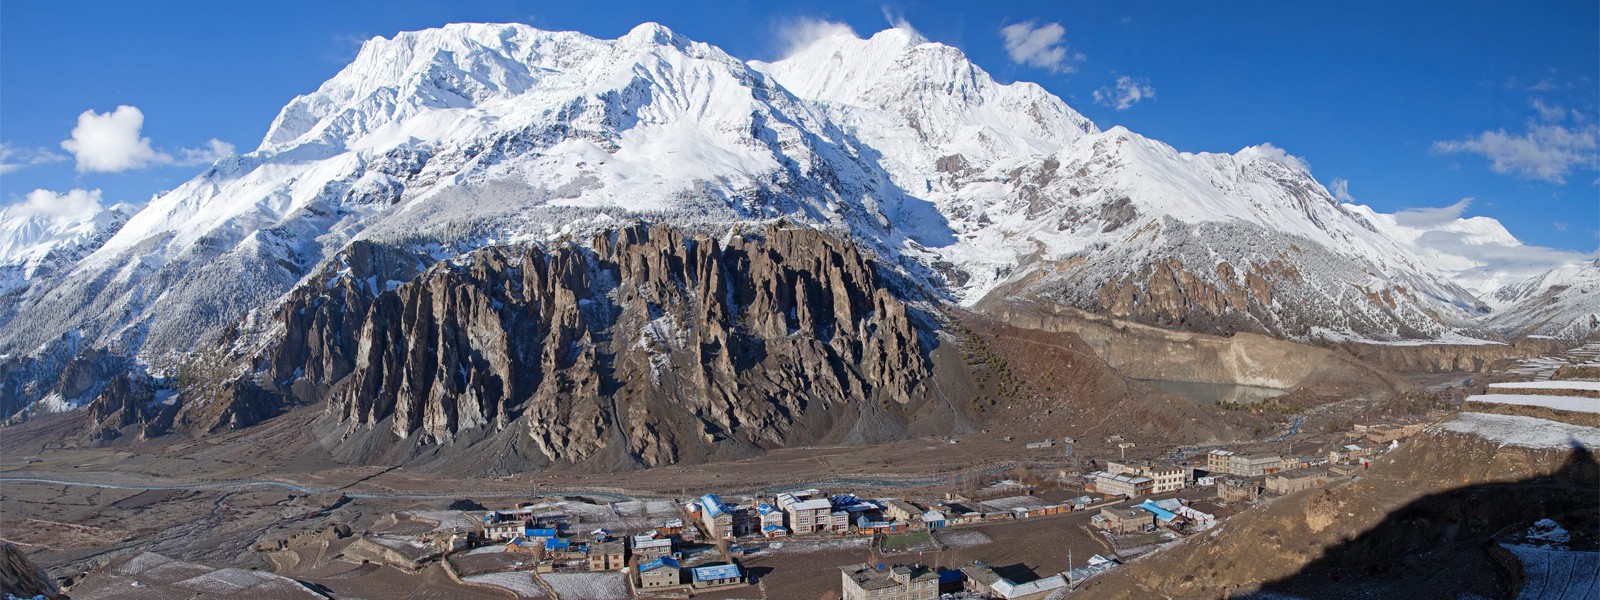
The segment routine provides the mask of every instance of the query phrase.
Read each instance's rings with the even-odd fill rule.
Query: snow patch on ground
[[[1525,583],[1518,597],[1519,600],[1579,600],[1596,598],[1600,593],[1600,552],[1590,552],[1545,548],[1523,545],[1501,545],[1516,556],[1523,565]]]
[[[872,540],[868,537],[853,537],[849,538],[817,539],[806,539],[794,538],[770,543],[760,551],[764,554],[776,555],[783,554],[806,554],[818,552],[842,550],[859,550],[867,547]]]
[[[1580,426],[1526,416],[1472,413],[1461,413],[1451,420],[1434,426],[1430,430],[1473,434],[1505,445],[1535,448],[1570,448],[1574,442],[1592,449],[1600,447],[1600,428]]]
[[[950,548],[963,548],[991,543],[993,539],[979,531],[941,531],[938,535],[938,539]]]
[[[1562,380],[1560,381],[1519,382],[1494,383],[1489,385],[1489,389],[1518,389],[1563,390],[1600,391],[1600,381]]]
[[[1568,396],[1561,396],[1530,394],[1486,394],[1469,396],[1467,402],[1474,402],[1498,404],[1541,407],[1574,412],[1600,413],[1600,399]]]
[[[1546,518],[1536,522],[1525,534],[1525,540],[1535,543],[1530,545],[1537,545],[1543,547],[1555,547],[1564,548],[1567,543],[1571,541],[1571,533],[1551,519]]]
[[[470,583],[488,585],[510,590],[520,598],[544,598],[548,596],[542,587],[535,581],[530,573],[524,572],[503,572],[475,575],[461,578],[464,581]]]
[[[424,520],[433,521],[439,524],[431,531],[447,531],[458,528],[465,530],[475,530],[478,526],[477,521],[462,511],[440,510],[417,510],[408,512],[412,516]]]
[[[631,596],[622,572],[602,572],[600,573],[553,573],[542,575],[543,580],[548,583],[558,597],[591,600],[626,600]]]

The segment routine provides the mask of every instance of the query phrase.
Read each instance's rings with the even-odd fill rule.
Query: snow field
[[[1466,399],[1468,403],[1474,402],[1513,405],[1542,407],[1560,410],[1600,414],[1600,398],[1593,398],[1531,394],[1486,394],[1470,396]]]
[[[1453,419],[1434,426],[1433,430],[1473,434],[1505,445],[1535,448],[1570,448],[1575,441],[1592,449],[1600,448],[1600,428],[1580,426],[1526,416],[1474,413],[1461,413]]]
[[[565,599],[604,600],[626,600],[631,596],[622,572],[601,572],[599,573],[555,573],[545,574],[540,577],[548,584],[558,597]]]
[[[499,573],[490,573],[463,577],[462,580],[470,583],[488,585],[510,590],[520,598],[544,598],[548,596],[543,588],[533,579],[533,574],[526,572],[503,572]]]

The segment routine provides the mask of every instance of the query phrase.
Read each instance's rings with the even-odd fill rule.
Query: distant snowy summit
[[[367,41],[353,62],[316,90],[287,103],[254,151],[224,159],[134,212],[127,207],[62,218],[0,214],[0,354],[35,355],[66,338],[145,362],[170,361],[271,307],[358,240],[422,251],[442,261],[487,245],[541,242],[610,227],[632,218],[714,230],[780,218],[847,236],[943,301],[978,307],[1016,297],[1035,297],[1161,325],[1209,332],[1256,331],[1296,339],[1397,341],[1527,332],[1526,320],[1496,319],[1536,300],[1477,297],[1497,277],[1467,257],[1441,254],[1416,243],[1425,232],[1443,228],[1478,231],[1493,243],[1516,243],[1496,222],[1480,218],[1418,228],[1334,198],[1302,161],[1267,143],[1231,154],[1186,153],[1119,127],[1104,131],[1036,84],[997,82],[957,49],[896,28],[863,39],[842,29],[775,62],[748,62],[652,23],[612,41],[514,24],[456,24]],[[1557,322],[1568,312],[1545,318],[1558,334],[1582,334]]]

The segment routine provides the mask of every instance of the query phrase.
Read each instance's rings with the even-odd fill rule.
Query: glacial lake
[[[1214,405],[1224,401],[1236,404],[1254,404],[1275,397],[1287,394],[1288,390],[1258,386],[1231,384],[1221,384],[1152,379],[1141,380],[1170,393],[1186,397],[1206,405]]]

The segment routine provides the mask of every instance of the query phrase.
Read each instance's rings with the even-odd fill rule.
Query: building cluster
[[[1151,531],[1161,527],[1184,533],[1207,529],[1216,522],[1214,516],[1194,508],[1179,498],[1160,500],[1146,500],[1140,504],[1129,506],[1108,506],[1100,508],[1100,513],[1091,519],[1093,525],[1112,534],[1130,534]]]
[[[715,494],[706,494],[684,507],[712,539],[727,539],[757,535],[772,538],[821,533],[834,534],[855,534],[896,533],[912,529],[942,527],[948,522],[939,510],[926,509],[901,499],[867,500],[851,494],[826,495],[814,488],[780,493],[771,498],[757,498],[738,503],[728,503]]]
[[[957,569],[935,569],[919,564],[912,565],[854,564],[841,566],[842,586],[841,600],[937,600],[941,598],[980,598],[1000,600],[1040,600],[1061,595],[1069,585],[1119,564],[1116,560],[1095,555],[1084,567],[1019,583],[1001,575],[987,565],[975,562]]]
[[[1106,496],[1133,498],[1175,492],[1195,484],[1196,473],[1193,466],[1185,464],[1167,464],[1149,463],[1141,464],[1108,462],[1105,470],[1090,474],[1085,485],[1086,490]]]
[[[524,505],[515,510],[495,511],[483,514],[480,539],[490,543],[504,544],[505,551],[533,555],[538,571],[549,572],[560,566],[572,566],[597,572],[630,569],[634,576],[633,583],[641,589],[661,590],[679,588],[703,590],[742,585],[743,574],[735,564],[715,564],[700,566],[684,566],[680,547],[685,539],[694,537],[694,528],[686,526],[682,519],[669,519],[648,530],[625,536],[616,536],[604,529],[595,529],[582,534],[572,531],[574,520],[546,505]]]
[[[1216,488],[1216,497],[1224,502],[1252,501],[1267,493],[1283,495],[1321,486],[1331,479],[1346,476],[1369,465],[1370,459],[1398,445],[1398,440],[1421,431],[1422,425],[1407,425],[1388,428],[1357,425],[1356,436],[1379,442],[1374,446],[1347,444],[1329,449],[1324,456],[1302,457],[1282,457],[1270,454],[1245,454],[1213,449],[1206,456],[1206,466]]]
[[[817,489],[800,489],[730,502],[710,492],[682,506],[686,519],[668,519],[652,529],[616,537],[602,528],[580,533],[556,504],[527,505],[514,509],[483,514],[479,540],[505,545],[505,551],[535,555],[539,570],[581,568],[593,571],[626,571],[635,589],[679,593],[744,585],[745,575],[732,559],[742,550],[732,542],[740,538],[780,538],[816,535],[878,535],[1098,509],[1090,523],[1111,535],[1123,535],[1167,529],[1186,534],[1208,529],[1216,519],[1180,498],[1149,499],[1195,486],[1216,486],[1216,497],[1224,501],[1251,501],[1265,493],[1286,494],[1312,488],[1363,467],[1375,450],[1351,443],[1334,448],[1323,455],[1302,457],[1212,449],[1194,463],[1146,462],[1106,462],[1104,469],[1085,475],[1085,495],[1062,501],[1046,501],[1029,494],[975,500],[953,492],[939,502],[920,504],[904,498],[867,499],[850,493],[829,494]],[[946,571],[915,565],[852,564],[841,567],[843,600],[933,600],[942,596],[1024,599],[1043,598],[1064,589],[1071,582],[1113,566],[1115,561],[1096,557],[1084,568],[1025,582],[1011,581],[981,563]],[[1417,427],[1367,427],[1356,432],[1374,442],[1393,444]],[[726,562],[707,565],[702,541],[719,543],[716,558]],[[1122,499],[1132,499],[1139,504],[1119,504]]]
[[[939,573],[933,569],[920,565],[899,565],[891,566],[862,564],[840,566],[842,578],[842,600],[938,600],[941,594]]]
[[[1346,434],[1346,438],[1361,439],[1373,444],[1390,444],[1398,440],[1408,438],[1422,432],[1426,425],[1425,423],[1411,423],[1411,424],[1387,426],[1357,424],[1353,426],[1352,431]]]

